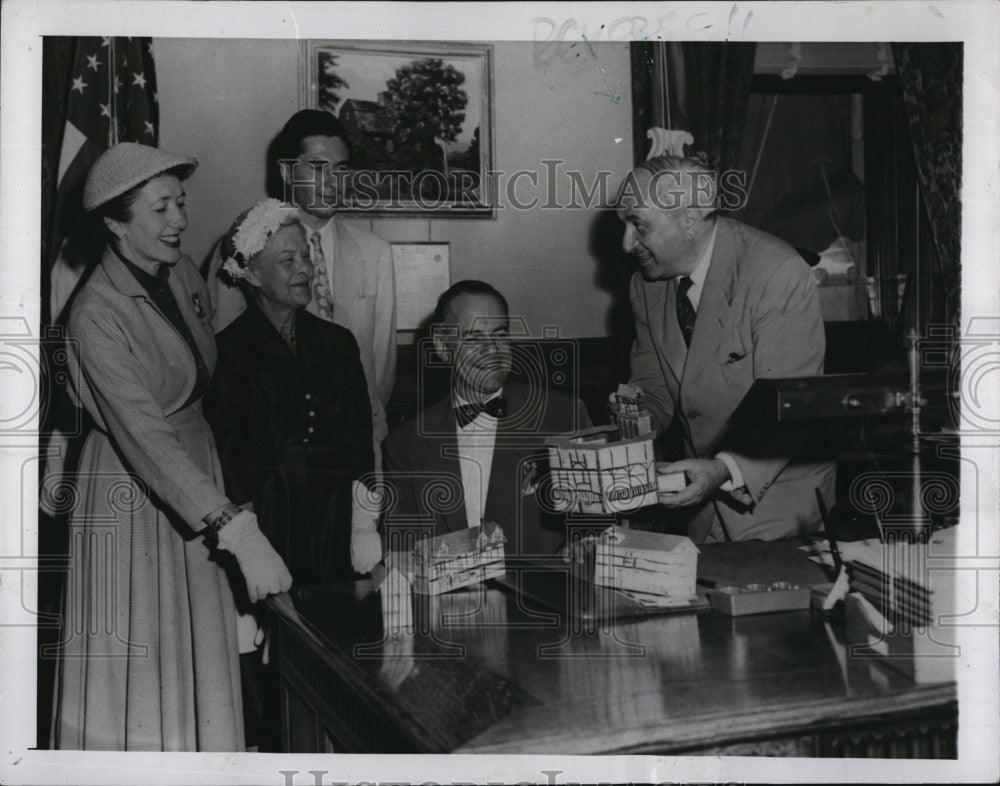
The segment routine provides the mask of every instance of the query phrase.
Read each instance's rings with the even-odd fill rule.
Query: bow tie
[[[474,404],[464,404],[455,406],[454,408],[456,419],[460,428],[463,428],[473,421],[479,414],[484,412],[492,417],[499,418],[505,417],[507,412],[507,402],[504,396],[500,395],[484,403]]]

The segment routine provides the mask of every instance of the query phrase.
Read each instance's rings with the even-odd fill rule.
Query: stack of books
[[[851,592],[845,600],[847,637],[854,645],[851,653],[856,657],[875,656],[917,682],[940,682],[954,679],[959,650],[955,643],[955,627],[946,619],[956,614],[956,573],[948,558],[955,558],[956,527],[933,534],[927,542],[900,541],[885,543],[875,540],[840,544],[850,581]],[[944,559],[940,567],[934,563]]]

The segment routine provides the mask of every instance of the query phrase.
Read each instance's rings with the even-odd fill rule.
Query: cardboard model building
[[[414,623],[413,618],[411,581],[405,570],[393,565],[388,567],[384,578],[378,586],[380,597],[384,632],[389,637],[405,634],[412,634]]]
[[[612,525],[600,535],[596,548],[594,584],[642,594],[688,600],[696,596],[696,580],[698,549],[688,537],[628,529]]]
[[[650,416],[645,407],[643,391],[638,387],[622,384],[609,400],[609,409],[614,425],[594,428],[554,437],[547,440],[554,501],[557,508],[564,512],[607,514],[629,511],[656,503],[658,492],[675,492],[685,488],[686,482],[683,472],[658,474],[654,463],[653,434]]]
[[[619,384],[617,391],[614,395],[609,406],[609,410],[613,421],[618,428],[620,435],[624,438],[632,438],[652,434],[653,430],[650,415],[645,406],[643,391],[639,387],[626,384]]]
[[[622,439],[616,426],[591,428],[577,433],[550,438],[547,442],[555,505],[564,512],[597,513],[606,514],[632,510],[657,503],[657,477],[654,459],[652,434]]]
[[[482,526],[449,533],[419,542],[414,549],[414,566],[413,589],[419,594],[435,595],[504,575],[505,571],[505,548],[506,537],[501,527],[495,522],[484,522]]]

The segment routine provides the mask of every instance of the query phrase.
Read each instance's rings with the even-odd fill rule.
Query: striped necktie
[[[689,277],[683,276],[678,281],[676,306],[678,323],[680,327],[686,346],[690,346],[696,319],[696,311],[687,294],[693,283]]]
[[[313,289],[319,314],[324,320],[333,321],[333,312],[326,265],[319,232],[314,232],[310,237],[312,263],[314,267]]]

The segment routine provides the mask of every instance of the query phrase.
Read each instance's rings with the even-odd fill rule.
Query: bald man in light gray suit
[[[791,246],[770,235],[716,214],[715,174],[696,161],[667,155],[650,159],[631,172],[619,192],[616,208],[625,225],[623,248],[636,257],[639,269],[632,278],[630,296],[637,333],[631,356],[630,383],[642,387],[656,428],[662,432],[677,417],[684,436],[685,457],[668,468],[686,473],[689,485],[681,492],[660,494],[660,504],[682,512],[695,542],[756,539],[775,540],[815,530],[822,523],[814,491],[818,487],[828,504],[834,497],[835,464],[802,434],[730,426],[727,420],[756,379],[822,375],[825,340],[819,297],[808,267]]]

